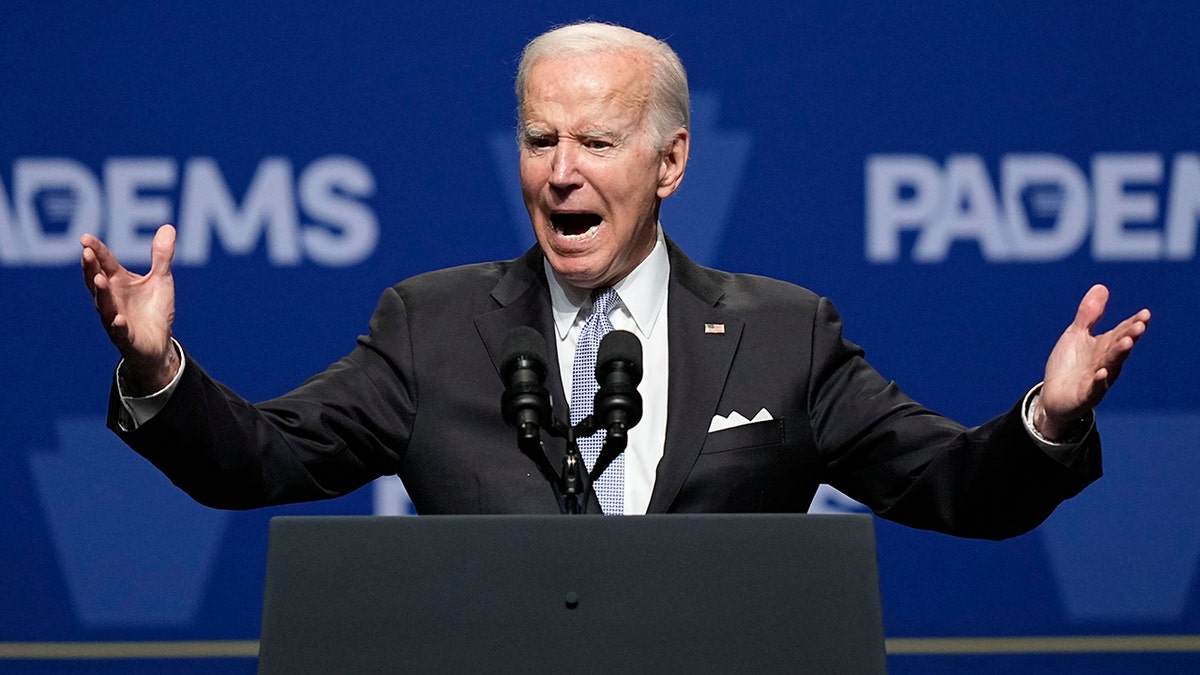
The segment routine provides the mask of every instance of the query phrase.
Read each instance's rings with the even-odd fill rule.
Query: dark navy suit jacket
[[[724,273],[696,265],[668,240],[671,270],[668,303],[670,365],[666,441],[648,510],[655,512],[804,512],[819,483],[829,483],[893,521],[965,536],[1000,538],[1025,532],[1100,475],[1099,438],[1092,432],[1069,467],[1049,457],[1028,438],[1017,407],[976,429],[967,429],[915,403],[867,364],[860,349],[842,338],[840,319],[829,301],[795,285],[762,277]],[[221,508],[242,508],[340,496],[382,475],[399,474],[419,513],[511,513],[560,511],[551,476],[562,460],[562,443],[548,440],[544,454],[523,455],[500,415],[499,351],[509,329],[532,325],[554,344],[549,293],[540,251],[536,247],[517,260],[457,267],[416,276],[385,291],[365,334],[350,354],[283,397],[253,406],[214,380],[191,357],[175,393],[161,413],[123,439],[198,501]],[[764,407],[775,419],[708,433],[712,417],[738,411],[749,417]],[[550,349],[547,385],[555,402],[564,402],[555,349]],[[114,388],[109,421],[113,428],[119,404]],[[705,324],[724,324],[724,333],[705,332]]]

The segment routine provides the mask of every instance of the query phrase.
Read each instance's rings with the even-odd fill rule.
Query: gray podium
[[[564,516],[280,517],[271,522],[259,669],[262,674],[339,673],[818,673],[885,673],[886,669],[873,525],[870,517],[858,515],[729,515],[721,516],[570,517]]]

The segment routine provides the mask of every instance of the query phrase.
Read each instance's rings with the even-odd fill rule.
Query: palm
[[[102,323],[111,339],[136,375],[149,387],[158,388],[164,375],[168,382],[173,372],[174,351],[170,341],[175,309],[175,293],[170,265],[174,250],[174,229],[164,225],[155,236],[152,246],[152,269],[145,275],[135,274],[122,266],[104,244],[89,234],[80,239],[84,249],[82,260],[85,282],[92,294]]]
[[[109,281],[116,315],[105,322],[111,325],[116,316],[123,317],[126,327],[124,331],[110,331],[116,345],[128,358],[128,352],[143,353],[161,349],[169,340],[174,311],[174,288],[172,279],[153,270],[145,275],[135,274],[122,267]]]
[[[1092,329],[1104,311],[1108,298],[1108,291],[1104,286],[1096,285],[1091,288],[1080,303],[1075,319],[1058,340],[1046,364],[1044,383],[1041,396],[1041,405],[1052,427],[1059,430],[1084,416],[1101,401],[1108,389],[1115,381],[1125,360],[1139,337],[1145,332],[1150,316],[1149,311],[1144,309],[1123,321],[1110,331],[1097,335],[1092,335]]]

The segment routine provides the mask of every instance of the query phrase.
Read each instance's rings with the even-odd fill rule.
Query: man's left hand
[[[1037,431],[1049,440],[1063,440],[1085,420],[1116,380],[1125,361],[1137,340],[1145,333],[1151,314],[1144,308],[1109,331],[1095,336],[1091,331],[1104,312],[1109,296],[1108,288],[1098,284],[1089,289],[1080,303],[1074,320],[1057,342],[1046,364],[1043,389],[1032,413],[1032,420]]]

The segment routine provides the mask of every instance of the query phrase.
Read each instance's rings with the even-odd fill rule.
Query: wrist
[[[162,357],[142,360],[125,359],[123,366],[118,372],[123,391],[129,396],[138,397],[149,396],[167,387],[174,379],[180,368],[181,360],[173,339]]]
[[[1030,412],[1030,421],[1037,433],[1046,440],[1053,443],[1067,442],[1080,436],[1080,430],[1084,428],[1090,419],[1085,415],[1055,415],[1048,412],[1042,404],[1041,396],[1037,395],[1033,399]]]

